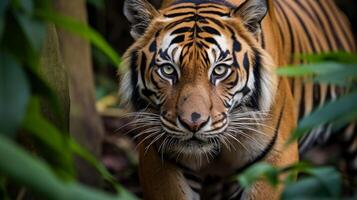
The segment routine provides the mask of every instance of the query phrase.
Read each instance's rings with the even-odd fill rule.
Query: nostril
[[[182,125],[186,128],[190,130],[192,129],[192,124],[191,124],[185,120],[183,119],[179,116],[178,115],[178,120],[180,123]]]
[[[194,123],[195,122],[199,119],[200,119],[201,116],[202,115],[196,112],[193,112],[191,115],[191,119]]]
[[[206,125],[209,120],[209,118],[206,120],[200,120],[201,116],[201,114],[195,121],[191,120],[187,120],[183,118],[182,119],[179,115],[178,119],[181,125],[188,129],[189,130],[193,132],[197,132],[198,131],[205,125]],[[195,117],[197,117],[196,115]]]

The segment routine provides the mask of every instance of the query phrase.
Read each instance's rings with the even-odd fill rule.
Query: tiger
[[[135,41],[123,55],[121,89],[122,97],[132,112],[135,137],[138,141],[139,161],[139,176],[145,199],[154,200],[237,199],[278,199],[283,189],[282,184],[275,188],[263,181],[258,181],[248,189],[243,189],[230,177],[240,173],[257,162],[263,161],[277,167],[287,166],[299,161],[299,153],[314,145],[325,131],[312,131],[312,136],[285,146],[299,119],[307,115],[330,99],[336,98],[339,89],[331,85],[315,84],[305,81],[301,78],[290,79],[276,74],[277,67],[306,62],[295,55],[336,51],[354,52],[356,48],[348,20],[331,0],[164,0],[162,8],[157,9],[146,0],[125,0],[123,8],[124,14],[132,26],[130,32]],[[354,127],[350,126],[345,130],[353,133]]]

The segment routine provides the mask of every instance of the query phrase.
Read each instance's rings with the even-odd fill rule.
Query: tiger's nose
[[[205,125],[206,125],[209,120],[209,117],[204,117],[200,115],[202,114],[195,112],[194,112],[189,116],[191,117],[185,118],[187,117],[178,116],[178,119],[181,124],[182,125],[189,130],[193,132],[197,132]]]

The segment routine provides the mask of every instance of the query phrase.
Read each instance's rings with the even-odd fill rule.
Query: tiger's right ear
[[[131,34],[134,39],[138,39],[140,36],[144,34],[152,19],[159,14],[157,10],[146,0],[125,0],[123,10],[126,17],[131,24]]]
[[[233,11],[233,15],[238,16],[243,20],[243,22],[248,29],[250,31],[255,34],[259,32],[260,32],[261,27],[261,23],[265,16],[267,15],[268,11],[268,1],[266,0],[247,0],[239,6]]]

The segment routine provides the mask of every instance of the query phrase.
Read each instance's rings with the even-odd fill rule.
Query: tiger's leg
[[[150,148],[147,152],[145,149],[145,145],[141,145],[139,148],[139,173],[141,185],[143,189],[144,195],[144,200],[196,200],[200,199],[198,193],[194,192],[189,185],[180,169],[168,162],[162,161],[160,157],[154,147]]]

